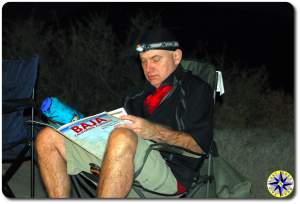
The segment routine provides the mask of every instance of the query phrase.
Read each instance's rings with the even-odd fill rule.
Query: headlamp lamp
[[[138,52],[142,52],[154,49],[163,49],[168,50],[168,49],[172,50],[172,48],[175,49],[173,48],[177,48],[179,47],[179,43],[176,41],[167,41],[165,42],[161,42],[148,44],[144,43],[140,44],[137,45],[136,50]]]

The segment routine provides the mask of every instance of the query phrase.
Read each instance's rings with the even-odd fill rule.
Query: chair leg
[[[83,190],[88,196],[89,197],[94,198],[96,194],[96,190],[97,186],[89,182],[91,182],[82,174],[78,174],[80,175],[75,175],[71,176],[72,186],[74,189],[76,193],[79,198],[84,198],[84,197],[80,190]]]
[[[34,163],[35,165],[34,156],[34,143],[31,139],[30,145],[31,147],[30,152],[31,150],[31,168],[30,166],[31,170],[31,198],[34,198],[35,196],[35,168]]]
[[[30,142],[31,150],[31,198],[34,198],[35,196],[35,172],[34,163],[35,159],[34,154],[35,154],[34,145],[34,126],[32,121],[31,126],[31,138]],[[31,120],[34,121],[34,107],[32,107],[31,110]],[[32,96],[32,100],[34,100],[34,96],[35,90],[33,87]]]
[[[26,154],[29,150],[30,148],[30,144],[26,144],[25,146],[14,161],[2,177],[3,194],[4,193],[8,193],[4,195],[6,195],[9,197],[15,197],[15,196],[12,191],[8,184],[9,181],[12,177],[17,171],[25,160],[26,156]]]
[[[208,177],[212,176],[211,175],[212,161],[212,156],[210,153],[208,159],[209,159],[208,164]],[[208,180],[207,185],[206,199],[207,198],[209,198],[210,188],[210,180]]]
[[[8,184],[9,183],[3,183],[2,188],[3,193],[6,197],[11,198],[15,198],[15,196]]]
[[[81,184],[79,184],[77,179],[76,176],[70,176],[71,178],[71,182],[73,185],[71,186],[75,188],[74,189],[78,197],[78,198],[82,198],[83,197],[79,189],[79,185]]]
[[[11,178],[16,172],[24,161],[25,161],[26,155],[26,154],[29,150],[30,146],[30,144],[26,144],[24,148],[22,150],[17,157],[17,158],[8,169],[5,173],[3,177],[3,182],[9,183],[8,182]]]

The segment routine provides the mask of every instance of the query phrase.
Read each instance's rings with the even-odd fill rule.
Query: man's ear
[[[173,54],[173,58],[176,65],[177,65],[181,62],[182,56],[182,50],[178,49],[176,49]]]

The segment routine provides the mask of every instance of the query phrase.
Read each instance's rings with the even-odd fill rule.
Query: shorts
[[[135,173],[139,171],[139,175],[135,175],[135,180],[142,186],[146,189],[159,193],[172,194],[177,192],[177,181],[171,170],[162,157],[160,153],[156,150],[152,150],[149,155],[143,168],[141,169],[144,161],[144,157],[149,146],[153,142],[145,140],[138,136],[138,141],[135,158],[134,159],[134,165]],[[67,170],[68,174],[72,175],[77,174],[83,171],[90,172],[90,167],[89,163],[93,163],[97,164],[101,166],[102,159],[98,158],[75,144],[66,139],[65,138],[65,143],[67,163]]]

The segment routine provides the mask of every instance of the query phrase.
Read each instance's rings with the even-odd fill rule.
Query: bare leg
[[[137,138],[136,134],[132,131],[128,129],[124,128],[116,128],[111,134],[108,143],[105,155],[103,161],[101,170],[99,183],[97,191],[97,196],[105,198],[125,198],[131,188],[133,180],[134,170],[134,159],[137,143]]]
[[[66,161],[65,150],[63,136],[62,136],[50,128],[46,128],[41,130],[38,135],[36,141],[36,147],[38,158],[38,162],[43,182],[50,198],[62,198],[69,197],[70,193],[70,179],[67,174]]]

